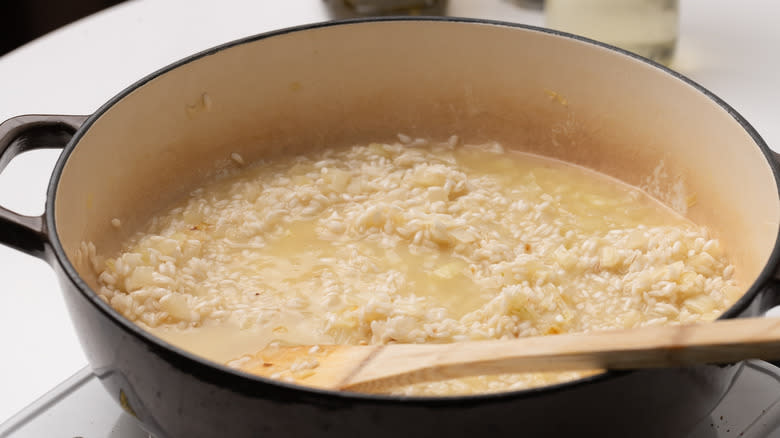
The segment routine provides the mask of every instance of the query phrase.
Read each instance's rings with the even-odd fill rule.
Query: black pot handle
[[[25,115],[9,119],[0,124],[0,173],[4,170],[7,164],[18,154],[35,149],[51,148],[60,149],[66,146],[76,131],[82,124],[88,116],[62,115]],[[48,239],[43,216],[27,216],[16,213],[0,206],[0,243],[40,258],[44,258],[48,243]]]

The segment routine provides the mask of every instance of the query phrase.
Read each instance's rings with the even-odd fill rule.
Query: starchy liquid
[[[165,340],[210,359],[240,367],[249,355],[271,344],[435,343],[528,336],[713,320],[737,298],[739,289],[723,249],[707,230],[688,221],[640,191],[601,174],[570,164],[508,150],[498,144],[462,145],[455,138],[439,143],[402,137],[394,144],[369,144],[290,157],[281,156],[248,166],[235,153],[236,170],[190,193],[186,199],[157,216],[115,255],[95,258],[103,298],[124,315]],[[484,376],[392,388],[393,393],[413,395],[449,395],[511,390],[568,380],[583,375],[575,372]]]

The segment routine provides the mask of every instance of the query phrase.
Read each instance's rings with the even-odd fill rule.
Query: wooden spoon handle
[[[520,372],[563,371],[601,369],[628,369],[677,366],[698,363],[729,363],[751,358],[780,359],[780,318],[744,318],[681,326],[663,326],[626,330],[571,334],[518,339],[441,344],[405,344],[389,345],[379,348],[354,367],[338,386],[345,389],[371,392],[383,387],[470,376]]]

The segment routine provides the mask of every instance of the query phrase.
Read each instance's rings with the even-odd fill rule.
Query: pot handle
[[[12,118],[0,123],[0,173],[4,170],[7,165],[16,155],[31,150],[48,148],[61,149],[66,146],[76,131],[89,116],[63,115],[24,115]],[[16,213],[0,206],[0,243],[40,258],[44,257],[48,243],[48,234],[45,227],[44,216],[27,216]]]

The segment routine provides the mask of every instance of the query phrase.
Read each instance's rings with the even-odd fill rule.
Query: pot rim
[[[442,396],[431,397],[352,393],[320,389],[273,380],[237,370],[182,349],[155,336],[121,315],[93,291],[80,276],[69,260],[59,239],[54,215],[57,189],[66,163],[82,137],[101,116],[131,93],[152,80],[188,63],[236,46],[286,34],[336,26],[346,26],[376,22],[453,22],[514,28],[561,37],[608,49],[658,69],[702,93],[728,113],[749,135],[763,154],[773,174],[777,191],[780,199],[780,171],[771,150],[753,127],[733,108],[703,86],[674,70],[629,51],[581,36],[537,26],[486,19],[435,16],[431,17],[374,17],[329,21],[283,28],[238,39],[212,47],[181,59],[149,74],[124,89],[91,114],[72,137],[58,159],[48,186],[44,217],[51,251],[71,282],[85,298],[109,319],[129,334],[183,361],[202,369],[217,373],[213,378],[227,383],[239,381],[243,384],[240,392],[256,393],[264,385],[273,385],[306,394],[331,397],[344,400],[367,401],[375,403],[398,403],[421,406],[438,406],[456,404],[489,402],[538,396],[574,389],[638,371],[606,371],[587,377],[561,383],[520,390],[472,395]],[[780,228],[773,249],[766,264],[748,290],[717,319],[732,318],[747,308],[774,277],[780,261]]]

